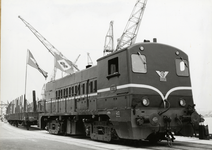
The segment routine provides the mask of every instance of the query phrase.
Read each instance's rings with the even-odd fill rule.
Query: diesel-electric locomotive
[[[70,135],[83,134],[94,140],[107,141],[122,139],[141,140],[147,140],[155,142],[161,140],[174,141],[174,134],[179,134],[185,136],[192,136],[194,133],[194,127],[199,124],[200,116],[196,111],[194,107],[194,102],[192,96],[192,92],[189,68],[189,62],[187,54],[181,50],[171,46],[154,42],[144,42],[135,44],[127,48],[115,52],[105,56],[97,60],[97,65],[86,68],[86,69],[56,80],[47,83],[45,89],[45,98],[41,102],[44,108],[39,115],[39,125],[42,129],[46,128],[51,134],[68,134]]]

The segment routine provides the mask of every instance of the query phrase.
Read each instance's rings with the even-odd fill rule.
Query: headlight
[[[142,99],[142,104],[145,106],[149,106],[150,102],[148,98],[147,99],[146,97]]]
[[[184,99],[180,99],[179,103],[181,107],[182,105],[182,107],[186,106],[186,101]]]

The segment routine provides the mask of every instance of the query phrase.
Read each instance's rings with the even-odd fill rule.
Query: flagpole
[[[28,59],[29,55],[28,57],[29,53],[29,50],[27,50],[26,64],[25,75],[25,85],[24,98],[24,112],[26,112],[26,93],[27,79],[27,67]]]

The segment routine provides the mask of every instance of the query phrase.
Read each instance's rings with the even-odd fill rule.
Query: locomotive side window
[[[132,71],[136,73],[146,73],[147,71],[146,58],[145,56],[140,54],[140,53],[136,54],[132,54],[131,56],[132,62]]]
[[[86,84],[86,94],[89,94],[89,81],[87,81]]]
[[[97,80],[95,80],[94,83],[94,92],[97,92]]]
[[[61,88],[61,98],[63,98],[63,94],[64,96],[63,91],[63,90]]]
[[[189,76],[188,63],[186,60],[180,59],[176,59],[176,71],[178,76]]]
[[[73,97],[75,92],[74,91],[74,86],[72,86],[72,95]]]
[[[78,86],[78,95],[80,95],[81,94],[80,89],[80,83]]]
[[[71,87],[69,87],[69,97],[71,97]]]
[[[114,58],[108,61],[108,73],[109,75],[114,74],[119,72],[118,63],[118,57],[117,57],[115,58]]]
[[[91,81],[90,84],[90,93],[93,93],[93,81]]]
[[[68,96],[68,88],[66,88],[66,99]]]
[[[82,86],[82,94],[85,94],[85,83],[83,83]]]
[[[77,93],[77,86],[75,86],[75,92],[74,94],[76,97]]]
[[[63,89],[63,94],[64,92],[63,98],[67,97],[66,96],[66,89]]]

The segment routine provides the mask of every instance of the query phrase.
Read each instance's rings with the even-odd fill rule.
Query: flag
[[[46,79],[48,75],[48,73],[41,69],[34,58],[31,52],[28,50],[27,60],[27,64],[30,65],[30,66],[36,68],[34,69],[38,69],[39,72],[42,73],[42,74]]]
[[[56,53],[54,53],[55,55],[56,62],[55,67],[61,70],[62,71],[70,74],[74,72],[73,67],[73,63],[69,60],[64,58],[60,55]]]

